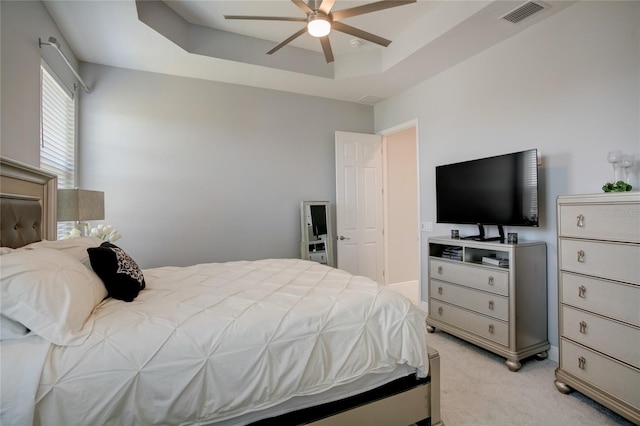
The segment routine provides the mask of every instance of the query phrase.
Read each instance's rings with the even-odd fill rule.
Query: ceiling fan
[[[331,11],[336,0],[311,0],[308,4],[301,0],[290,0],[305,13],[306,17],[255,16],[233,15],[224,15],[225,19],[284,21],[306,22],[308,24],[266,53],[271,55],[306,32],[320,40],[324,55],[327,63],[333,62],[334,58],[328,35],[331,30],[342,32],[385,47],[389,45],[392,41],[348,25],[342,22],[343,19],[417,2],[414,0],[384,0],[350,8],[335,11]]]

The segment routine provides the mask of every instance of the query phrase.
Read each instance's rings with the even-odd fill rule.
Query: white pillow
[[[19,250],[2,256],[0,276],[1,285],[0,290],[1,314],[12,320],[19,322],[34,333],[55,344],[72,346],[82,344],[91,332],[93,326],[92,311],[107,295],[106,289],[98,276],[72,257],[60,251],[45,248],[34,250]]]
[[[91,269],[87,248],[98,247],[103,242],[100,238],[93,236],[86,237],[81,237],[52,241],[45,240],[33,243],[30,244],[21,248],[21,250],[27,250],[45,248],[55,249],[63,252],[77,259],[87,267]]]

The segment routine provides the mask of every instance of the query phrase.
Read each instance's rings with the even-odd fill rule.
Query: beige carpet
[[[534,358],[524,361],[521,369],[517,372],[510,372],[505,365],[504,359],[443,332],[428,334],[428,344],[439,351],[441,359],[441,411],[443,420],[446,426],[470,425],[633,425],[622,417],[575,391],[567,395],[559,393],[554,386],[554,371],[557,366],[555,362],[548,360],[539,361]]]

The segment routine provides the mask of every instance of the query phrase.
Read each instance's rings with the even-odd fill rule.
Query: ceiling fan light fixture
[[[263,16],[224,15],[225,19],[238,19],[253,20],[307,22],[307,26],[302,28],[266,53],[271,55],[296,39],[306,33],[319,39],[326,62],[331,63],[335,60],[328,35],[332,30],[386,47],[392,42],[384,38],[348,25],[341,22],[342,19],[348,18],[416,2],[418,0],[381,0],[332,12],[332,8],[336,0],[289,0],[304,13],[307,17]],[[352,46],[356,47],[360,42],[352,42]]]
[[[331,24],[328,19],[324,17],[316,15],[311,15],[308,22],[307,27],[308,32],[311,36],[318,37],[323,37],[328,35],[331,29]]]

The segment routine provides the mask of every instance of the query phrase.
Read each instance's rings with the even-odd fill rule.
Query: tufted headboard
[[[57,177],[52,174],[24,164],[5,158],[0,158],[0,246],[15,248],[43,239],[55,240],[57,231],[56,222],[56,203]]]
[[[0,216],[2,220],[0,224],[0,246],[13,248],[17,248],[38,241],[42,240],[42,209],[39,199],[13,196],[12,195],[0,195]]]

